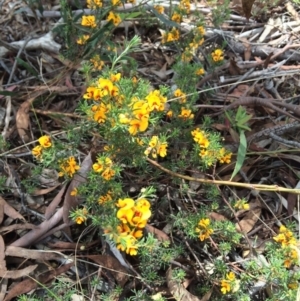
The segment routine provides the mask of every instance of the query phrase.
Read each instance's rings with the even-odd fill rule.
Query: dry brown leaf
[[[9,245],[20,247],[24,247],[29,245],[34,242],[47,233],[54,227],[59,223],[61,222],[63,213],[63,208],[59,208],[51,218],[51,219],[43,221],[40,225],[31,231],[28,232],[12,243]]]
[[[118,260],[114,257],[107,255],[87,255],[86,257],[92,260],[98,264],[102,267],[109,269],[120,286],[123,287],[128,280],[129,278],[128,272],[125,267],[122,266]]]
[[[216,221],[227,221],[228,219],[224,216],[218,213],[212,212],[207,215],[212,219]]]
[[[43,85],[45,86],[41,86],[35,87],[35,91],[31,93],[31,97],[21,104],[17,112],[16,117],[16,124],[18,132],[19,135],[22,140],[23,141],[28,142],[30,138],[27,134],[29,127],[30,121],[29,114],[32,104],[36,98],[45,93],[49,91],[54,92],[62,92],[68,89],[68,87],[64,86],[60,87],[58,86],[54,86],[50,87],[47,85]]]
[[[163,241],[170,241],[170,239],[168,235],[164,232],[152,226],[147,224],[145,228],[146,228],[146,230],[153,234],[154,234],[154,235],[158,240]]]
[[[0,277],[10,279],[15,279],[20,278],[26,276],[27,276],[31,273],[36,269],[38,265],[32,265],[23,269],[17,270],[8,271],[10,270],[4,270],[0,269]]]
[[[181,283],[178,283],[178,281],[172,280],[172,270],[170,267],[167,272],[166,278],[168,287],[170,291],[170,292],[176,301],[200,301],[200,299],[188,292]]]
[[[251,45],[247,39],[245,38],[241,38],[242,42],[243,40],[244,52],[244,60],[246,61],[250,61],[252,53],[251,52]]]
[[[59,187],[62,184],[58,184],[60,185],[56,185],[45,189],[38,189],[34,190],[31,194],[33,196],[38,196],[47,194],[52,191]]]
[[[293,18],[295,20],[299,20],[299,16],[297,11],[295,9],[293,5],[289,0],[286,4],[285,2],[286,11],[287,10]]]
[[[27,279],[15,285],[8,293],[4,301],[9,301],[13,298],[22,294],[27,293],[32,290],[38,287],[39,283],[44,284],[45,284],[53,280],[59,275],[63,273],[64,273],[70,269],[70,267],[74,265],[74,263],[70,263],[60,267],[55,270],[53,270],[49,271],[44,274],[40,275],[37,280],[33,279]]]
[[[8,256],[25,258],[39,260],[43,261],[52,260],[57,260],[62,258],[64,256],[50,251],[45,251],[35,250],[18,247],[12,246],[8,246],[5,251],[5,255]]]
[[[16,230],[20,230],[33,229],[37,228],[37,226],[29,223],[24,223],[26,224],[14,224],[7,226],[0,227],[0,234],[6,234]]]
[[[8,279],[1,279],[1,283],[0,294],[0,301],[3,301],[6,294],[7,290]]]
[[[29,137],[27,134],[29,127],[30,120],[29,117],[29,113],[31,105],[31,104],[34,99],[30,99],[21,104],[17,112],[16,117],[16,124],[18,133],[22,141],[28,142],[30,138]]]
[[[68,249],[72,250],[79,249],[82,247],[84,247],[87,245],[83,244],[74,242],[74,243],[71,242],[57,241],[53,243],[50,242],[46,245],[51,248],[58,249],[66,250]]]
[[[300,156],[289,154],[279,154],[279,157],[282,158],[283,158],[295,161],[295,162],[300,163]]]
[[[6,270],[5,251],[5,244],[2,236],[0,236],[0,270]]]
[[[86,250],[93,248],[94,246],[99,244],[101,241],[101,239],[98,239],[85,244],[83,243],[79,243],[75,242],[73,243],[71,242],[57,241],[53,243],[48,242],[47,245],[49,248],[59,250],[65,251],[66,250],[74,250],[83,248]]]
[[[64,185],[57,194],[49,205],[46,209],[45,214],[45,218],[48,220],[54,213],[57,207],[61,201],[64,194],[67,186],[65,185]]]
[[[235,60],[234,59],[233,57],[232,59],[230,59],[229,69],[229,73],[233,76],[236,76],[241,74],[241,70],[240,69],[237,65]]]
[[[150,72],[154,74],[160,78],[162,80],[166,80],[168,76],[174,72],[172,69],[167,70],[167,63],[165,63],[160,70],[155,70],[154,68],[150,68],[149,71]]]
[[[237,131],[233,128],[229,128],[229,132],[231,137],[232,137],[232,140],[236,143],[238,143],[240,139],[240,137]]]
[[[241,84],[237,86],[233,91],[233,92],[228,95],[229,100],[230,98],[231,97],[240,97],[245,95],[249,90],[249,86],[245,84]]]
[[[268,68],[272,55],[273,57],[273,52],[271,52],[267,57],[264,62],[263,67],[264,69]]]
[[[251,12],[253,4],[255,0],[242,0],[242,3],[243,11],[248,21],[250,17],[251,16]]]
[[[261,208],[260,203],[258,199],[257,198],[254,202],[250,202],[249,205],[250,205],[250,209],[245,215],[241,221],[238,222],[240,223],[236,223],[236,227],[237,231],[241,232],[246,233],[250,232],[253,228],[255,224],[259,218],[261,213]]]
[[[4,217],[4,204],[2,203],[0,203],[0,224],[2,224]]]
[[[3,206],[3,209],[5,214],[13,219],[19,219],[25,221],[25,218],[12,207],[0,196],[0,206]]]

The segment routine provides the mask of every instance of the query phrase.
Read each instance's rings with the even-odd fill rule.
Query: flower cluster
[[[297,241],[292,232],[285,227],[285,226],[281,225],[279,230],[279,234],[273,238],[276,242],[280,243],[284,254],[285,259],[284,261],[284,265],[286,268],[290,268],[292,264],[297,264],[299,256],[298,257],[298,252],[295,247],[297,243]]]
[[[176,89],[173,94],[175,96],[173,97],[180,98],[179,101],[179,103],[186,103],[187,99],[186,95],[185,93],[180,90],[182,89]]]
[[[209,149],[210,143],[209,139],[209,135],[204,131],[199,129],[200,128],[197,128],[191,132],[192,135],[194,140],[199,146],[200,147],[200,151],[199,156],[203,159],[205,159],[208,163],[208,165],[212,165],[215,161],[219,161],[222,165],[222,163],[227,163],[227,164],[231,162],[231,159],[232,153],[227,151],[225,148],[221,148],[217,150]]]
[[[122,5],[121,1],[119,0],[111,0],[111,2],[113,6],[117,6]]]
[[[108,79],[100,78],[96,84],[87,88],[87,90],[83,97],[85,99],[91,99],[97,101],[110,99],[118,96],[119,92],[119,91],[118,87],[114,85],[114,82],[110,79]],[[114,74],[114,78],[118,78],[122,75],[118,74],[118,76]]]
[[[104,60],[103,62],[98,54],[94,56],[90,59],[90,61],[93,65],[93,69],[96,70],[100,71],[103,68],[104,64]]]
[[[99,204],[103,204],[107,202],[112,201],[112,192],[109,190],[106,194],[99,197],[98,202]]]
[[[221,280],[221,292],[224,294],[228,293],[233,290],[232,289],[234,286],[235,278],[235,274],[233,272],[229,272],[226,276],[226,279]]]
[[[229,164],[231,161],[232,153],[227,151],[226,150],[225,148],[221,148],[219,152],[218,157],[220,163],[225,163]]]
[[[162,37],[162,44],[175,41],[179,40],[180,36],[180,34],[179,30],[174,27],[174,28],[171,29],[171,31],[164,33]]]
[[[238,199],[234,205],[234,208],[236,208],[240,210],[249,210],[250,207],[248,203],[247,204],[245,199],[239,199],[239,201]]]
[[[217,49],[211,53],[212,58],[214,62],[219,62],[224,60],[224,54],[222,50],[223,49]]]
[[[200,241],[204,241],[204,240],[209,238],[214,231],[213,230],[210,226],[210,219],[206,218],[207,219],[201,219],[198,224],[198,225],[195,230],[197,234],[198,233],[199,233],[199,237]]]
[[[88,211],[84,206],[82,209],[78,209],[71,214],[75,217],[75,222],[80,225],[80,224],[84,223],[87,219]]]
[[[191,41],[187,47],[185,47],[184,51],[181,56],[181,60],[184,62],[190,62],[194,54],[198,47],[200,47],[204,42],[204,38],[205,30],[203,26],[199,26],[194,29],[194,36],[192,42]],[[204,69],[202,68],[201,67],[200,74],[197,75],[201,75],[204,74]]]
[[[101,78],[97,81],[97,83],[93,85],[88,87],[85,94],[84,94],[83,98],[89,100],[93,100],[97,102],[97,104],[93,105],[91,109],[92,118],[99,123],[103,123],[107,120],[107,115],[111,109],[111,101],[115,100],[117,102],[121,100],[121,97],[119,97],[119,88],[113,83],[120,78],[120,74],[115,75],[111,75],[111,79],[107,79]],[[98,68],[102,66],[101,61],[98,61]]]
[[[120,208],[117,212],[117,217],[121,223],[117,228],[118,235],[115,238],[117,244],[117,248],[131,255],[136,255],[138,247],[137,244],[138,240],[143,236],[143,231],[142,229],[146,226],[147,222],[151,215],[150,205],[149,201],[143,198],[139,199],[135,201],[129,197],[124,199],[119,199],[116,206]]]
[[[87,3],[87,7],[91,9],[95,9],[100,8],[103,6],[102,0],[87,0],[86,3]]]
[[[183,11],[183,13],[188,14],[190,13],[190,9],[191,5],[189,0],[181,0],[179,4],[179,9]]]
[[[32,149],[32,155],[36,157],[36,159],[41,159],[43,150],[52,146],[51,138],[49,136],[45,135],[43,136],[41,136],[38,140],[40,145],[38,145]]]
[[[149,93],[145,98],[145,100],[141,100],[137,97],[133,97],[130,106],[131,110],[131,114],[120,114],[119,119],[120,123],[129,125],[129,133],[133,136],[139,132],[143,132],[147,130],[149,122],[150,113],[154,111],[163,111],[167,98],[162,96],[159,90],[154,90]]]
[[[163,14],[164,12],[164,7],[161,5],[155,5],[154,8],[158,13]]]
[[[171,18],[171,20],[177,23],[181,23],[182,19],[182,15],[180,13],[176,12],[174,12]]]
[[[111,180],[115,175],[115,171],[113,168],[113,163],[111,159],[107,157],[99,157],[97,160],[97,162],[93,164],[93,168],[94,172],[99,173],[101,173],[102,178],[106,180],[107,181]]]
[[[96,83],[88,87],[83,97],[85,99],[95,101],[94,105],[92,105],[90,115],[93,120],[99,123],[104,123],[108,120],[113,127],[117,122],[122,125],[127,125],[130,135],[134,136],[141,132],[145,132],[149,125],[149,119],[152,112],[163,112],[167,101],[167,98],[162,95],[159,90],[155,90],[151,91],[141,99],[136,96],[132,96],[131,98],[125,100],[125,96],[119,94],[119,82],[121,79],[121,74],[110,74],[109,79],[105,78],[99,78]],[[121,113],[115,114],[116,110]],[[116,121],[116,115],[118,118]]]
[[[97,26],[96,21],[96,17],[92,15],[87,15],[89,16],[83,16],[82,18],[81,25],[87,27],[95,28]]]
[[[194,117],[194,113],[193,115],[191,110],[184,107],[181,108],[181,112],[178,116],[178,117],[183,119],[185,120],[189,119],[193,119]]]
[[[61,170],[59,173],[60,178],[61,177],[65,175],[69,177],[72,177],[76,172],[76,171],[80,169],[80,167],[81,166],[77,165],[75,158],[72,156],[67,159],[61,161],[59,166]]]
[[[198,128],[197,128],[190,133],[192,134],[194,141],[201,147],[199,148],[207,149],[210,143],[208,139],[208,134],[207,134],[203,131]],[[200,155],[201,157],[201,154]]]
[[[107,15],[107,20],[108,22],[113,21],[111,22],[115,25],[113,26],[118,26],[122,21],[119,15],[112,12],[109,12],[108,17]]]
[[[196,70],[195,74],[199,76],[203,75],[205,72],[206,71],[202,68],[200,68]]]
[[[279,230],[279,234],[273,238],[276,242],[280,243],[282,247],[288,247],[286,246],[296,245],[297,242],[296,239],[291,231],[287,229],[284,225],[281,225]]]
[[[167,146],[168,146],[167,142],[163,142],[159,140],[158,136],[153,136],[150,141],[149,143],[149,147],[144,152],[147,157],[151,152],[151,154],[153,158],[157,158],[157,154],[158,155],[161,157],[165,157],[167,154]]]
[[[76,42],[77,42],[77,44],[81,45],[85,45],[88,40],[90,37],[90,35],[83,35],[79,37]]]

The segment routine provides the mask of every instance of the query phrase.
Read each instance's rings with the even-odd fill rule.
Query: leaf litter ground
[[[52,288],[58,276],[75,287],[81,284],[88,292],[91,300],[101,300],[100,293],[110,291],[116,284],[125,287],[129,297],[131,289],[147,288],[152,296],[157,292],[183,300],[200,300],[189,293],[189,287],[199,284],[197,259],[199,254],[197,246],[186,241],[186,259],[179,258],[170,264],[176,264],[187,271],[189,276],[184,285],[174,282],[167,267],[162,273],[167,277],[164,287],[150,287],[138,278],[138,259],[125,258],[133,269],[130,273],[122,264],[122,259],[110,253],[101,255],[93,250],[104,244],[103,240],[96,236],[94,228],[75,225],[69,221],[69,210],[78,204],[69,192],[83,182],[85,178],[75,177],[68,186],[63,185],[53,170],[43,170],[34,191],[28,194],[20,183],[24,178],[29,177],[34,163],[30,150],[39,136],[39,123],[43,131],[52,135],[61,135],[65,127],[80,117],[75,110],[85,90],[78,64],[61,58],[58,51],[63,41],[49,34],[57,21],[58,3],[54,1],[45,4],[42,18],[37,17],[39,7],[4,1],[0,24],[1,87],[0,100],[2,105],[0,109],[2,135],[10,147],[1,149],[0,174],[6,178],[6,187],[0,199],[0,272],[2,277],[0,299],[9,300],[33,290],[45,291],[44,285]],[[211,11],[208,3],[200,1],[197,9],[203,13],[207,21],[206,38],[202,55],[209,53],[214,45],[226,45],[225,64],[212,72],[208,72],[198,83],[199,99],[197,117],[205,114],[214,118],[213,128],[224,135],[226,145],[236,153],[238,148],[238,135],[228,123],[221,123],[219,116],[227,110],[243,106],[252,117],[249,123],[251,131],[247,136],[248,152],[241,169],[234,177],[233,182],[270,184],[293,189],[298,187],[299,150],[298,134],[300,113],[299,100],[299,27],[300,23],[296,4],[279,2],[277,7],[266,11],[261,3],[253,5],[253,1],[232,1],[230,19],[217,30],[210,27]],[[263,253],[264,244],[273,236],[278,226],[275,221],[289,220],[298,222],[297,205],[298,195],[293,193],[268,191],[260,192],[246,188],[229,188],[224,185],[219,187],[224,201],[234,194],[249,201],[250,211],[240,210],[233,219],[238,229],[247,234],[247,241],[238,251]],[[117,28],[111,37],[113,42],[122,43],[137,33],[142,37],[141,51],[131,55],[138,65],[138,71],[141,76],[150,80],[153,86],[172,84],[174,56],[179,49],[156,46],[161,37],[159,25],[155,23],[149,26]],[[181,238],[167,230],[168,226],[164,217],[176,210],[192,211],[206,201],[202,196],[204,186],[197,182],[189,184],[197,194],[195,198],[186,200],[169,196],[167,206],[161,207],[155,218],[146,229],[162,241],[173,241]],[[82,144],[82,155],[81,176],[87,173],[93,163],[88,155],[92,145]],[[230,180],[235,162],[214,171],[213,178],[225,181]],[[146,183],[145,179],[136,179],[123,183],[128,190],[141,188]],[[223,209],[218,212],[211,212],[210,218],[219,221],[231,218]],[[93,275],[106,280],[95,290],[88,284]],[[252,300],[266,300],[266,292],[262,288]],[[201,300],[209,300],[213,291],[208,291]],[[189,174],[197,178],[202,176],[196,169]],[[81,236],[89,237],[89,243],[80,243]],[[289,14],[289,21],[280,17]],[[174,185],[170,182],[170,188],[178,190]],[[77,260],[69,262],[68,256]],[[282,152],[272,153],[280,148]],[[240,266],[232,260],[232,265]]]

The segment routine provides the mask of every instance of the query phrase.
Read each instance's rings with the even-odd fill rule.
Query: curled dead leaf
[[[172,270],[170,267],[167,272],[167,284],[170,291],[170,292],[176,301],[201,301],[200,299],[188,292],[184,286],[180,283],[179,282],[172,279]]]
[[[233,57],[232,59],[231,57],[229,67],[229,72],[232,76],[236,76],[241,74],[241,71],[236,62]]]
[[[6,202],[4,198],[0,196],[0,208],[2,205],[4,213],[8,216],[15,220],[15,219],[19,219],[25,221],[25,218],[19,213],[11,206]]]
[[[236,223],[236,230],[240,232],[246,233],[250,232],[253,228],[255,224],[260,217],[261,211],[260,203],[258,199],[254,200],[256,201],[250,203],[250,209],[245,215],[241,221],[238,222],[240,223]]]
[[[60,267],[54,270],[49,271],[39,276],[37,280],[33,279],[34,278],[26,279],[24,280],[15,285],[8,293],[5,298],[4,301],[9,301],[15,297],[28,292],[36,288],[41,284],[49,283],[51,281],[61,274],[64,273],[70,269],[74,264],[73,262],[68,264],[67,264]],[[27,274],[22,275],[24,276],[29,276],[27,275],[31,272],[27,272]],[[18,271],[12,271],[15,272],[20,272]],[[36,264],[35,269],[37,266]]]
[[[123,287],[129,278],[129,276],[128,272],[125,267],[122,266],[118,260],[114,257],[107,255],[87,255],[87,258],[91,259],[102,267],[107,268],[109,269],[120,286]]]
[[[251,12],[253,4],[256,1],[254,0],[242,0],[242,5],[243,11],[248,21],[250,17],[251,16]]]
[[[154,234],[154,235],[158,240],[163,241],[170,241],[170,239],[168,235],[164,232],[152,226],[147,224],[146,226],[146,230],[153,234]]]

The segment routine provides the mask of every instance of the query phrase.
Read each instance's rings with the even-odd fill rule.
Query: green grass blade
[[[240,134],[240,142],[238,150],[237,159],[235,167],[231,177],[230,179],[231,181],[238,172],[239,172],[242,167],[246,156],[247,146],[247,140],[244,131],[241,131]]]

